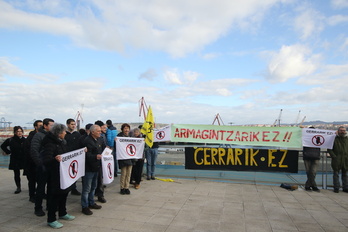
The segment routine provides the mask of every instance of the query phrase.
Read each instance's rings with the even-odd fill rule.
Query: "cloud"
[[[272,82],[284,82],[292,78],[299,77],[299,76],[308,75],[312,73],[317,69],[318,63],[320,59],[320,55],[312,54],[311,50],[304,45],[296,44],[297,45],[286,46],[282,46],[280,50],[276,54],[275,52],[267,53],[270,55],[271,59],[268,65],[268,68],[266,78]]]
[[[191,71],[184,71],[182,72],[176,69],[166,69],[164,73],[164,79],[170,83],[176,85],[190,85],[197,80],[197,79],[200,75],[199,73]]]
[[[6,76],[10,76],[12,80],[16,78],[27,79],[41,81],[51,81],[57,79],[58,79],[58,77],[54,75],[50,74],[35,74],[27,73],[11,63],[10,64],[10,59],[6,57],[0,57],[0,80],[4,81],[6,77]]]
[[[346,15],[335,15],[328,18],[328,24],[332,26],[334,26],[341,23],[347,23],[348,21],[348,16]]]
[[[338,8],[339,9],[348,7],[348,1],[346,0],[331,0],[331,4],[334,8]]]
[[[220,56],[222,54],[218,53],[207,53],[203,55],[202,58],[206,60],[209,60],[214,59]]]
[[[312,9],[305,4],[306,5],[302,7],[297,11],[299,11],[299,15],[294,19],[294,27],[297,32],[301,34],[301,39],[305,40],[312,36],[316,35],[321,32],[324,28],[323,24],[324,16],[322,16],[319,12]]]
[[[152,81],[157,75],[157,74],[156,70],[152,69],[149,69],[145,72],[140,74],[139,79],[144,79]]]
[[[264,13],[279,2],[286,2],[281,0],[271,0],[263,1],[253,0],[243,1],[218,0],[214,2],[209,0],[193,1],[180,0],[176,1],[113,1],[94,0],[90,3],[84,2],[75,5],[67,1],[15,1],[12,5],[4,1],[0,1],[2,12],[0,16],[0,27],[14,29],[22,29],[38,31],[51,34],[67,36],[79,46],[102,50],[111,50],[123,53],[130,47],[147,50],[164,51],[174,57],[182,57],[188,54],[199,50],[223,36],[233,27],[252,27],[256,24],[260,24]],[[32,9],[30,13],[24,12],[27,8]],[[61,10],[65,8],[66,12]]]

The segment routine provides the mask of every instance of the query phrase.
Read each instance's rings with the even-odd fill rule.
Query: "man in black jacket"
[[[315,181],[317,169],[319,163],[320,157],[320,148],[310,147],[303,147],[303,157],[305,168],[306,168],[307,180],[305,184],[305,190],[308,191],[312,191],[320,192]],[[316,129],[313,127],[308,127],[314,129]]]
[[[83,144],[87,148],[85,164],[85,175],[82,179],[82,189],[81,200],[82,212],[86,215],[91,215],[94,213],[89,209],[98,209],[102,208],[101,206],[96,204],[94,200],[94,195],[97,184],[98,172],[101,166],[101,156],[103,149],[103,145],[100,139],[99,139],[101,134],[101,130],[100,126],[96,125],[92,125],[90,129],[90,133],[85,139]]]
[[[33,123],[34,129],[34,130],[30,132],[26,140],[27,159],[26,174],[28,179],[29,197],[29,201],[33,203],[35,203],[36,180],[36,167],[34,163],[31,158],[30,151],[31,142],[34,136],[39,130],[43,125],[42,120],[37,120]]]
[[[75,130],[76,128],[76,123],[74,119],[70,118],[66,121],[67,130],[64,139],[66,140],[68,149],[68,152],[75,150],[80,148],[79,141],[80,136],[81,138],[81,134]],[[77,190],[76,181],[72,186],[71,190],[71,194],[74,195],[81,195],[81,193]]]
[[[38,216],[43,216],[46,214],[45,213],[42,209],[42,202],[45,196],[45,191],[47,180],[47,178],[46,171],[41,158],[40,153],[42,149],[41,142],[42,144],[43,139],[48,133],[50,129],[53,125],[54,124],[54,120],[49,118],[45,118],[43,121],[43,126],[39,130],[34,136],[31,142],[30,153],[31,153],[31,157],[36,167],[36,177],[37,185],[35,199],[35,215]]]

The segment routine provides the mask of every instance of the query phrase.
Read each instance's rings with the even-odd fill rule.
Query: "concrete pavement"
[[[167,182],[159,180],[142,181],[140,189],[131,188],[131,195],[119,195],[119,177],[116,180],[105,189],[105,197],[107,201],[100,210],[93,210],[94,214],[90,216],[82,215],[80,204],[80,197],[69,195],[67,205],[68,213],[77,217],[74,221],[61,221],[65,226],[58,231],[68,231],[101,232],[108,231],[189,232],[220,231],[253,232],[314,231],[348,231],[348,194],[341,192],[337,194],[329,190],[323,190],[319,193],[315,192],[307,192],[301,189],[291,191],[272,185],[243,184],[195,179],[172,179],[176,182]],[[4,168],[0,168],[0,231],[9,232],[32,231],[54,231],[46,225],[46,217],[38,217],[34,215],[34,204],[28,201],[28,191],[26,178],[22,176],[22,193],[14,194],[15,186],[13,178],[13,172]],[[78,189],[81,189],[81,182],[78,180]],[[170,177],[161,177],[165,179]]]

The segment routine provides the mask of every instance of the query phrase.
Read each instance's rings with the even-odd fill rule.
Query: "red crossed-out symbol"
[[[131,144],[128,144],[126,148],[127,154],[131,156],[135,156],[136,152],[136,148],[135,145]]]
[[[113,176],[111,168],[111,163],[108,163],[107,165],[108,171],[108,175],[109,179],[112,179],[112,174]]]
[[[156,137],[159,141],[160,140],[164,139],[165,135],[165,131],[160,131],[156,133]]]
[[[74,160],[70,163],[69,168],[69,176],[73,179],[77,176],[78,172],[78,161],[76,160]]]
[[[313,135],[312,142],[315,146],[320,146],[324,144],[325,142],[325,138],[321,135],[315,135],[314,137]]]

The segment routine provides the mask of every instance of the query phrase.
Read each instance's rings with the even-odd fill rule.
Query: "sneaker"
[[[312,191],[311,187],[305,187],[305,191]]]
[[[102,197],[98,197],[98,201],[102,203],[106,203],[107,202],[105,198],[101,196]]]
[[[79,196],[82,194],[76,189],[72,189],[71,191],[71,195],[74,195]]]
[[[339,189],[338,188],[334,188],[334,192],[337,193],[339,193]]]
[[[155,180],[155,177],[153,176],[150,178],[153,180]]]
[[[37,210],[34,211],[36,212],[34,212],[36,216],[42,217],[40,216],[45,216],[45,212],[41,209]]]
[[[51,228],[58,229],[63,227],[63,224],[59,223],[61,222],[55,221],[53,222],[49,222],[47,223]]]
[[[89,206],[90,209],[100,209],[103,207],[99,205],[98,206],[95,202],[94,204]]]
[[[317,192],[321,192],[320,191],[317,187],[312,187],[313,191]]]
[[[120,192],[121,195],[125,195],[126,194],[125,189],[121,189]]]
[[[125,189],[125,194],[129,195],[130,194],[130,190],[129,189]]]
[[[65,220],[70,221],[71,221],[75,219],[75,216],[74,216],[67,214],[61,217],[58,218]]]
[[[87,208],[82,208],[82,213],[86,215],[92,215],[93,213],[90,209],[89,207],[85,207]]]

